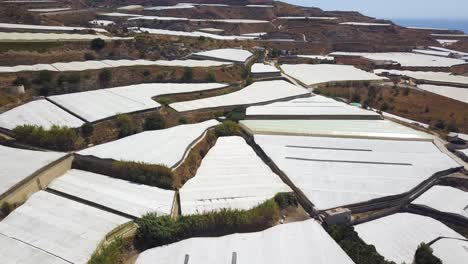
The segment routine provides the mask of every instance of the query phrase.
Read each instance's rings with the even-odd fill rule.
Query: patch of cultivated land
[[[353,101],[363,102],[365,105],[403,117],[424,123],[434,126],[441,121],[445,122],[443,128],[453,131],[457,129],[461,132],[468,133],[468,104],[428,92],[422,92],[417,90],[404,88],[380,87],[374,87],[376,86],[355,88],[351,87],[330,87],[319,88],[320,93],[335,97],[341,97],[349,99]]]

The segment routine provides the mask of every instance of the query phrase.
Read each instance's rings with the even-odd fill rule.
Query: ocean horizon
[[[402,26],[409,27],[419,27],[434,28],[447,29],[456,30],[460,30],[466,33],[468,32],[468,19],[390,19],[395,23]]]

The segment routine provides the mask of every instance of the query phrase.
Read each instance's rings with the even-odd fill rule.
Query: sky
[[[461,19],[468,20],[468,0],[393,0],[389,1],[381,0],[282,0],[290,3],[305,6],[314,6],[326,10],[350,10],[359,11],[366,15],[379,18],[398,19],[434,19],[459,20]]]

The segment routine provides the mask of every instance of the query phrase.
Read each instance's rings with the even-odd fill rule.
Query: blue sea
[[[417,27],[436,28],[456,30],[461,30],[468,34],[468,19],[459,19],[461,20],[453,19],[454,20],[446,19],[391,19],[393,22],[402,26],[411,27]]]

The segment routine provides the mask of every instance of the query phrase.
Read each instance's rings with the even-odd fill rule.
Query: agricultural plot
[[[284,192],[290,192],[291,190],[255,153],[253,149],[240,137],[221,137],[205,157],[194,178],[188,181],[180,190],[180,197],[181,211],[183,215],[198,214],[211,211],[215,211],[223,208],[240,209],[248,210],[265,201],[274,197],[277,193]]]
[[[386,23],[375,23],[357,22],[343,22],[339,24],[342,25],[359,26],[376,27],[387,27],[392,26],[392,24]]]
[[[161,164],[172,168],[176,166],[184,159],[186,154],[195,143],[204,135],[207,130],[219,124],[217,120],[211,120],[200,123],[187,125],[182,125],[162,130],[148,131],[134,135],[115,141],[92,147],[78,152],[79,155],[88,156],[92,156],[103,159],[110,159],[118,161],[123,161],[142,162],[152,164]]]
[[[433,254],[437,257],[442,260],[442,263],[447,264],[460,264],[465,262],[468,258],[468,241],[464,240],[449,238],[444,238],[437,241],[430,246],[433,250]]]
[[[137,218],[142,217],[145,213],[153,212],[159,215],[170,215],[175,194],[175,192],[170,190],[165,190],[155,187],[139,184],[132,183],[127,181],[93,173],[79,170],[70,170],[64,175],[54,180],[47,188],[100,205]]]
[[[221,40],[252,40],[258,38],[255,36],[225,36],[209,33],[197,31],[192,32],[180,31],[166,30],[162,29],[142,28],[138,28],[137,30],[141,32],[146,32],[150,34],[161,35],[175,36],[184,37],[190,37],[197,38],[204,37],[212,39]]]
[[[458,189],[452,187],[444,186],[434,186],[411,203],[413,204],[428,207],[438,211],[457,215],[468,219],[468,193]]]
[[[403,67],[449,67],[460,64],[465,64],[466,62],[464,60],[452,58],[448,58],[437,56],[423,54],[419,54],[407,52],[389,52],[377,53],[343,52],[335,52],[330,54],[332,56],[360,56],[366,58],[370,60],[379,61],[393,61],[400,64]]]
[[[280,70],[273,66],[264,64],[262,63],[254,63],[251,68],[251,72],[252,74],[269,73],[280,73]]]
[[[318,95],[308,98],[300,98],[285,102],[278,102],[261,106],[251,106],[246,109],[246,115],[248,119],[381,119],[380,115],[372,111],[365,110],[361,108],[353,106]]]
[[[0,195],[3,194],[14,187],[22,181],[52,163],[62,158],[67,154],[63,153],[34,151],[12,148],[0,145],[0,162],[1,166],[0,175]]]
[[[453,75],[447,72],[433,72],[411,71],[387,70],[382,69],[374,70],[374,73],[379,74],[386,74],[402,76],[406,76],[416,80],[427,81],[433,83],[448,84],[455,85],[468,85],[468,77],[460,75]]]
[[[130,221],[129,219],[100,210],[44,191],[39,191],[31,196],[26,203],[16,209],[0,223],[0,234],[22,242],[36,248],[54,255],[68,263],[86,263],[89,259],[99,244],[110,231]]]
[[[305,97],[311,94],[305,89],[301,88],[283,80],[279,80],[275,81],[256,82],[238,91],[228,94],[196,100],[174,103],[169,106],[179,112],[184,112],[205,109],[213,109],[227,107],[246,106],[271,102],[279,100],[285,100],[300,97]]]
[[[284,16],[282,17],[278,17],[278,19],[283,20],[335,20],[339,18],[335,17],[310,17],[292,16]]]
[[[380,140],[357,139],[351,138],[316,137],[276,136],[255,135],[255,141],[267,155],[304,194],[313,205],[319,210],[325,210],[348,205],[370,201],[379,198],[403,194],[408,192],[438,172],[460,166],[448,156],[437,149],[433,143],[416,141]]]
[[[32,264],[42,263],[53,264],[68,264],[70,263],[58,257],[29,245],[28,244],[6,236],[0,235],[0,254],[3,260],[7,260],[11,263]]]
[[[354,263],[346,254],[331,238],[315,220],[306,221],[276,226],[262,232],[241,234],[235,234],[217,238],[193,238],[169,245],[155,248],[143,252],[136,261],[137,264],[143,264],[158,263],[162,264],[183,263],[188,259],[190,263],[210,264],[229,263],[248,264],[252,263],[263,264],[282,264],[286,263],[305,264],[312,260],[317,264],[337,263],[344,264],[350,264]],[[216,248],[216,252],[205,250],[208,248]]]
[[[250,51],[239,49],[217,49],[215,50],[205,51],[191,54],[191,57],[196,58],[201,58],[215,60],[232,62],[239,63],[245,63],[249,58],[253,56],[253,55]]]
[[[32,30],[53,31],[69,31],[92,30],[99,33],[107,33],[107,30],[99,28],[92,28],[78,27],[56,26],[33,25],[23,24],[22,24],[0,23],[0,28],[5,29],[11,29]]]
[[[127,18],[132,17],[139,17],[143,15],[132,14],[126,13],[113,12],[109,12],[111,13],[100,13],[98,14],[99,16],[112,17],[122,18],[127,17]]]
[[[210,83],[192,84],[162,83],[150,84],[141,84],[91,91],[52,96],[48,98],[50,100],[85,120],[89,122],[94,122],[106,119],[121,113],[129,113],[154,109],[158,109],[161,105],[152,99],[154,97],[167,94],[174,94],[213,90],[226,87],[226,84]]]
[[[26,65],[12,66],[0,66],[0,73],[12,73],[24,71],[52,71],[71,72],[75,71],[98,70],[108,68],[144,66],[156,66],[179,67],[189,67],[193,68],[198,67],[215,67],[231,65],[233,63],[205,60],[178,60],[168,61],[164,60],[152,61],[140,59],[138,60],[114,60],[92,61],[81,61],[47,64]]]
[[[376,248],[377,252],[387,259],[396,263],[412,263],[416,249],[421,242],[429,243],[440,237],[446,237],[450,238],[463,239],[462,236],[438,221],[428,217],[406,213],[398,213],[369,222],[355,226],[355,229],[360,237],[368,244],[373,244]],[[446,249],[440,248],[439,255]],[[447,254],[450,252],[443,252]]]
[[[463,102],[468,104],[468,88],[453,87],[449,86],[427,85],[418,85],[417,87],[422,90],[436,94],[453,99],[459,101]]]
[[[34,9],[28,9],[29,12],[46,13],[52,12],[67,11],[72,9],[70,8],[38,8]]]
[[[386,78],[378,76],[372,73],[367,72],[348,65],[320,64],[299,64],[293,65],[289,64],[285,64],[280,66],[284,73],[308,86],[330,82],[357,81],[372,81],[385,80]]]
[[[106,41],[121,40],[128,40],[133,38],[110,37],[103,35],[82,34],[60,33],[29,33],[7,32],[0,32],[0,43],[5,42],[44,42],[67,41],[88,41],[98,38],[100,38]],[[4,66],[0,68],[5,68]]]
[[[85,122],[69,113],[52,103],[44,99],[39,99],[41,100],[32,101],[8,111],[0,114],[0,127],[11,130],[18,126],[29,125],[41,126],[45,129],[49,129],[53,126],[64,126],[74,128],[82,126]]]
[[[422,141],[432,141],[433,136],[425,133],[414,130],[402,125],[386,120],[242,120],[239,124],[251,134],[279,134],[305,136],[328,137],[353,138],[376,139],[411,140]]]

